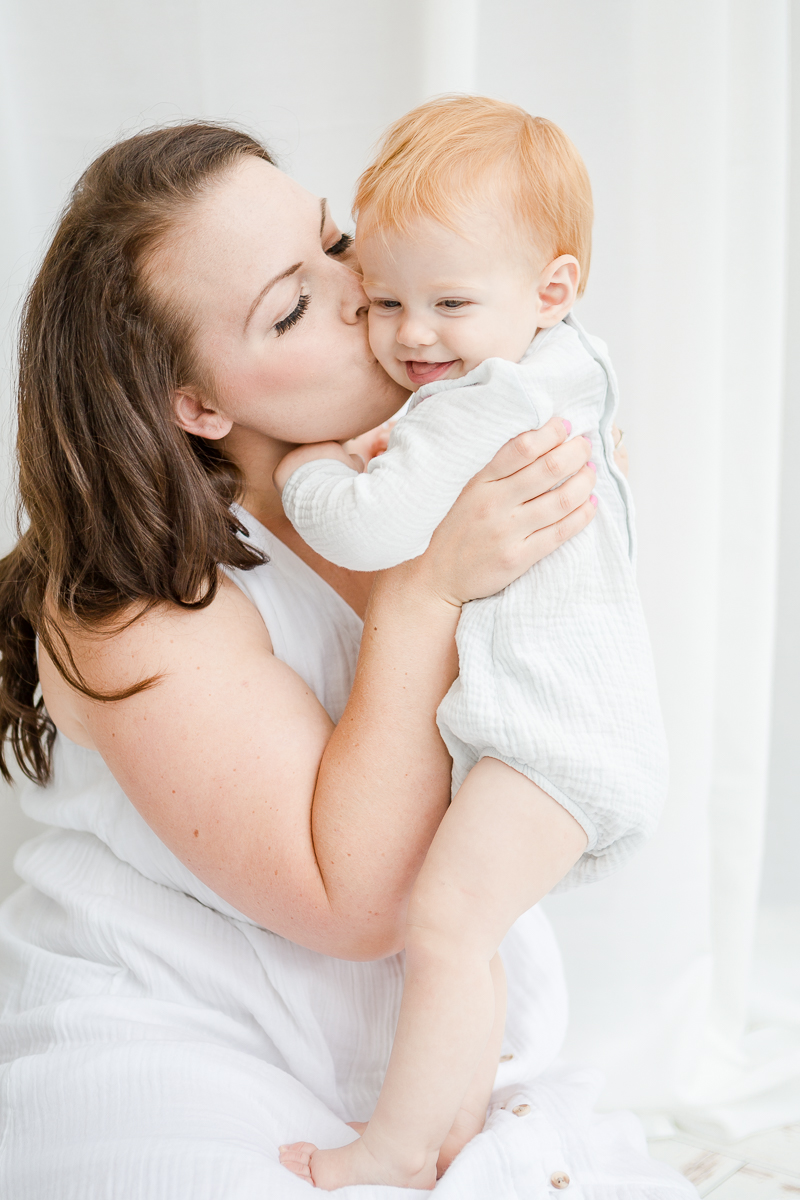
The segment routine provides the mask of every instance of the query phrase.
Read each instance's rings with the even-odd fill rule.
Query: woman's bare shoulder
[[[286,936],[302,925],[306,939],[326,936],[316,928],[327,902],[312,843],[310,813],[319,766],[333,727],[329,716],[304,680],[275,656],[259,612],[234,584],[225,580],[213,602],[200,611],[162,607],[137,616],[115,632],[72,635],[70,644],[77,666],[91,688],[108,694],[153,678],[152,685],[120,700],[92,699],[66,684],[43,653],[41,663],[42,688],[49,714],[67,737],[99,752],[125,794],[161,840],[195,874],[242,913]]]
[[[190,671],[198,669],[198,658],[207,662],[221,653],[234,658],[240,653],[272,653],[271,639],[258,610],[239,588],[223,574],[216,596],[206,608],[194,609],[163,603],[142,611],[140,607],[120,610],[110,622],[89,630],[67,619],[55,619],[57,650],[62,638],[80,675],[92,690],[103,695],[123,692],[151,679],[148,691],[176,683]],[[72,740],[90,748],[96,748],[86,717],[95,714],[97,703],[71,686],[59,671],[47,651],[39,645],[39,674],[45,706],[56,726]]]

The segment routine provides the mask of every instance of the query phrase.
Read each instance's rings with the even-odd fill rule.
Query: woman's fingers
[[[578,437],[565,441],[566,431],[560,419],[554,418],[539,430],[528,431],[506,443],[484,470],[475,477],[475,482],[495,482],[509,490],[508,497],[518,503],[523,503],[556,488],[571,476],[575,475],[590,459],[591,443],[588,438]]]
[[[524,432],[502,446],[485,468],[475,476],[475,481],[487,481],[504,479],[529,466],[541,457],[566,441],[569,431],[562,420],[554,417],[539,429]]]
[[[555,488],[537,492],[532,490],[527,491],[520,502],[521,512],[521,528],[524,536],[560,521],[587,501],[591,495],[596,483],[596,470],[585,463],[579,470]]]
[[[540,429],[524,433],[503,446],[488,465],[471,480],[433,536],[430,547],[418,562],[434,574],[433,589],[454,605],[500,591],[538,561],[586,527],[596,512],[590,498],[597,476],[588,462],[592,448],[588,439],[578,436],[567,441],[568,431],[561,419],[553,419]]]
[[[524,539],[522,551],[523,571],[546,556],[587,527],[595,517],[597,509],[593,499],[588,499],[560,520],[542,528],[537,528]]]

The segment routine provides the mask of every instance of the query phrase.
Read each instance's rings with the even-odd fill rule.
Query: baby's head
[[[370,343],[375,354],[392,379],[415,389],[435,379],[460,377],[489,356],[520,360],[538,329],[553,326],[565,316],[586,285],[591,251],[592,200],[587,171],[576,149],[558,127],[511,104],[475,96],[454,96],[429,101],[398,120],[387,131],[376,159],[360,178],[354,206],[357,222],[356,245],[370,302]]]

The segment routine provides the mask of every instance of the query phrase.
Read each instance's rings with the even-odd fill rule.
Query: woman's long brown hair
[[[189,321],[161,305],[145,286],[144,269],[149,257],[204,192],[245,155],[272,161],[266,149],[244,132],[211,124],[185,124],[138,134],[102,153],[78,181],[23,308],[19,343],[18,388],[19,541],[0,566],[0,773],[10,781],[9,746],[24,774],[44,785],[50,777],[54,727],[40,697],[36,636],[67,682],[95,700],[121,700],[153,684],[148,678],[123,691],[101,695],[90,687],[74,662],[64,628],[117,629],[161,602],[197,609],[209,605],[218,590],[220,565],[249,570],[265,558],[239,538],[242,529],[229,510],[242,485],[237,469],[214,445],[185,433],[173,418],[172,397],[176,387],[207,385],[194,358]]]

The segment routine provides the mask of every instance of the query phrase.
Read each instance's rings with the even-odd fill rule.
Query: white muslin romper
[[[355,1137],[345,1121],[369,1118],[386,1069],[402,992],[403,956],[372,962],[340,961],[309,951],[260,927],[216,895],[165,847],[129,802],[102,757],[57,735],[52,782],[45,788],[27,785],[21,797],[26,813],[51,827],[20,850],[15,865],[25,884],[0,907],[0,1197],[4,1200],[310,1200],[309,1185],[279,1166],[278,1145],[305,1138],[330,1148]],[[544,915],[533,909],[511,931],[503,946],[510,991],[507,1044],[487,1129],[469,1145],[436,1188],[443,1200],[545,1200],[555,1194],[550,1181],[556,1171],[570,1175],[569,1196],[586,1200],[688,1200],[697,1193],[681,1176],[647,1157],[642,1131],[631,1114],[594,1115],[595,1072],[552,1067],[566,1023],[566,995],[557,947]],[[352,681],[361,630],[359,619],[327,584],[247,514],[240,514],[254,542],[270,555],[269,563],[233,577],[263,615],[277,656],[302,676],[335,721],[343,710]],[[411,1200],[415,1192],[377,1186],[343,1188],[341,1200]],[[510,1111],[523,1102],[531,1107],[524,1119]]]
[[[667,790],[666,750],[649,641],[635,580],[635,549],[632,500],[626,481],[614,463],[611,432],[617,400],[616,379],[605,349],[570,317],[550,330],[539,333],[520,364],[490,358],[461,379],[437,381],[421,388],[392,432],[387,451],[359,475],[339,461],[320,460],[302,465],[287,481],[282,494],[286,514],[307,542],[328,560],[353,569],[378,570],[420,555],[465,485],[507,440],[558,415],[571,420],[573,436],[589,435],[597,471],[598,514],[587,528],[500,593],[465,605],[458,626],[459,675],[438,710],[438,725],[453,760],[454,793],[477,760],[488,755],[507,763],[541,786],[575,817],[588,835],[587,850],[556,891],[612,873],[654,832]]]

